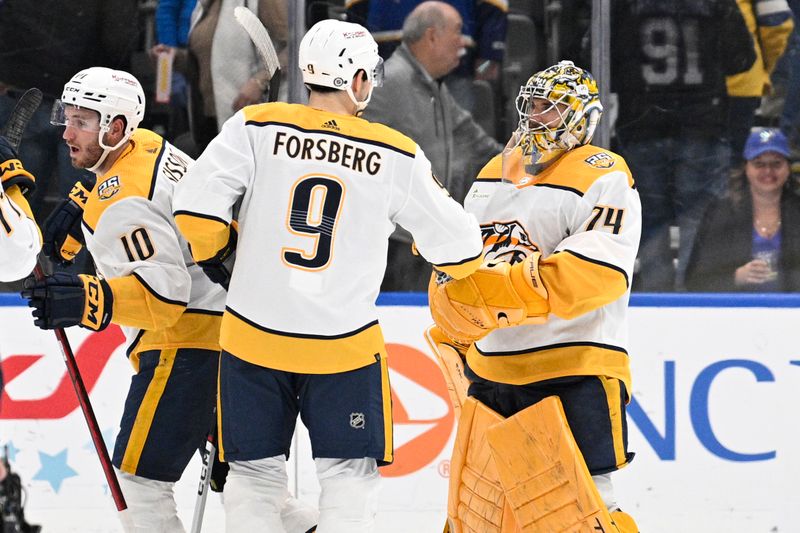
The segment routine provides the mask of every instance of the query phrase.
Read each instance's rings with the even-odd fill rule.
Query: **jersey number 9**
[[[287,214],[287,227],[291,233],[313,239],[313,244],[310,251],[287,247],[282,248],[282,258],[287,265],[304,270],[321,270],[327,267],[332,258],[333,240],[344,196],[344,187],[337,177],[315,175],[302,178],[293,186],[290,198],[289,210]]]

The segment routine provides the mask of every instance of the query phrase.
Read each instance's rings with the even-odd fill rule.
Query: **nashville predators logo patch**
[[[109,199],[118,193],[121,187],[118,176],[113,176],[104,181],[98,185],[97,190],[98,196],[100,200],[105,200]]]
[[[533,252],[539,251],[539,247],[531,241],[525,228],[518,221],[509,221],[505,222],[495,222],[481,226],[481,232],[484,245],[485,257],[485,262],[508,262],[512,264],[522,261]]]
[[[604,152],[600,152],[592,155],[584,160],[590,166],[600,169],[606,169],[610,168],[614,166],[615,162],[614,158],[610,155]]]

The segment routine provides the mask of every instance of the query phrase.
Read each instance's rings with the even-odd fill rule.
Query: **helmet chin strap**
[[[103,148],[103,154],[99,158],[95,164],[86,169],[91,172],[97,173],[97,169],[104,163],[110,153],[119,148],[129,139],[130,135],[128,134],[124,135],[122,139],[114,146],[109,146],[104,143],[103,139],[105,132],[102,128],[98,133],[98,143],[101,148]]]
[[[359,117],[363,112],[366,108],[371,98],[374,87],[375,86],[371,85],[367,96],[363,101],[359,102],[356,98],[352,90],[352,84],[347,87],[346,91],[351,100],[356,106],[355,116]]]

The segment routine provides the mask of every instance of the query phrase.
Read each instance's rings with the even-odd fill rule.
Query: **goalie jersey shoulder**
[[[613,172],[621,172],[627,182],[629,187],[634,188],[635,184],[627,164],[623,158],[614,152],[590,145],[586,145],[574,149],[566,153],[559,159],[535,177],[529,176],[514,176],[515,182],[522,186],[541,186],[559,188],[573,192],[582,196],[597,180]],[[502,178],[502,154],[498,154],[487,163],[480,172],[477,178],[478,182],[499,182]],[[525,173],[519,166],[514,173]]]

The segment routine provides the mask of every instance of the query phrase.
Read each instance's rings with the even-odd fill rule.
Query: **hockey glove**
[[[107,282],[94,276],[58,272],[40,280],[30,277],[25,280],[22,296],[30,300],[28,305],[33,308],[34,325],[42,329],[64,328],[76,325],[96,331],[102,330],[110,324],[113,305],[113,294]]]
[[[95,180],[93,176],[85,176],[74,184],[67,198],[63,200],[53,211],[44,224],[42,252],[49,258],[60,265],[70,265],[85,243],[81,225],[85,205],[88,200],[90,191],[94,186]]]
[[[539,277],[538,264],[540,255],[537,251],[522,262],[512,265],[508,263],[486,264],[469,276],[460,280],[437,280],[435,273],[429,286],[429,301],[434,321],[449,338],[458,343],[467,345],[480,339],[494,329],[522,324],[544,323],[549,309],[546,290]]]
[[[230,467],[228,462],[221,462],[219,455],[219,450],[217,449],[211,472],[211,478],[209,484],[212,491],[222,493],[225,485]]]
[[[237,232],[233,226],[229,226],[230,233],[228,242],[215,256],[197,263],[203,270],[206,275],[214,282],[219,284],[228,291],[233,266],[238,238]]]
[[[27,194],[35,189],[35,180],[34,176],[24,169],[16,151],[5,136],[0,136],[0,180],[3,190],[7,190],[14,185],[18,185],[23,194]]]

